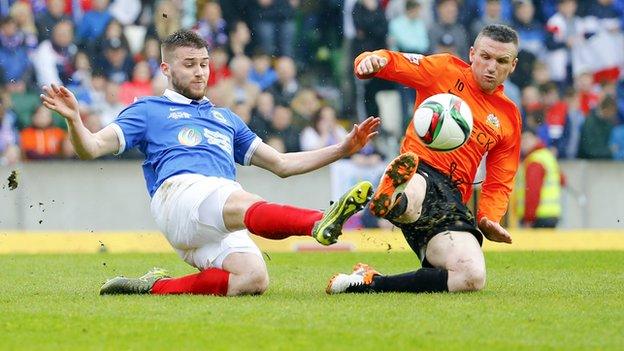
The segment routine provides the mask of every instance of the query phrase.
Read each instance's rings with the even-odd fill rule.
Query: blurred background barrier
[[[75,162],[48,162],[23,163],[16,168],[0,167],[0,230],[33,231],[158,231],[149,212],[149,199],[141,172],[140,162],[134,161],[112,162],[108,161],[79,163]],[[604,161],[562,161],[561,165],[567,179],[567,186],[562,197],[563,216],[559,228],[572,229],[624,229],[624,192],[621,185],[624,180],[624,171],[619,163]],[[281,202],[321,209],[326,208],[332,198],[332,178],[329,167],[307,175],[297,176],[283,180],[270,173],[254,167],[239,167],[238,179],[245,189],[258,194],[270,201]],[[8,179],[13,170],[17,170],[17,188],[10,190]]]

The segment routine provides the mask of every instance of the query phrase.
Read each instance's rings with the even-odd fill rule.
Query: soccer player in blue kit
[[[178,31],[163,41],[161,70],[168,79],[168,88],[162,96],[141,98],[122,111],[115,121],[96,133],[92,133],[82,124],[75,96],[65,87],[45,86],[40,98],[46,107],[59,113],[66,119],[74,148],[81,159],[92,159],[111,153],[119,154],[137,145],[146,156],[143,166],[144,177],[151,198],[151,212],[157,224],[179,256],[187,263],[197,268],[201,272],[171,279],[164,269],[155,268],[138,278],[114,277],[101,287],[100,294],[201,294],[222,295],[261,294],[267,289],[269,280],[265,263],[258,248],[249,237],[247,231],[269,239],[282,239],[293,235],[312,236],[321,243],[327,245],[334,243],[341,232],[343,223],[366,204],[372,194],[370,182],[359,182],[324,212],[268,202],[257,195],[244,191],[236,179],[235,163],[258,166],[283,177],[310,172],[358,151],[376,134],[380,123],[379,118],[370,117],[352,129],[344,142],[313,151],[294,153],[280,153],[266,144],[247,127],[241,119],[228,109],[215,107],[204,95],[209,73],[209,56],[205,41],[191,31]]]

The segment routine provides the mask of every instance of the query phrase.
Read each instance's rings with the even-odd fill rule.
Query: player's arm
[[[360,124],[354,124],[353,128],[343,142],[315,150],[290,153],[280,153],[265,143],[261,143],[254,153],[251,160],[251,164],[266,169],[283,178],[294,175],[306,173],[320,168],[329,164],[339,159],[350,156],[358,151],[367,144],[369,140],[378,134],[377,130],[380,124],[380,119],[377,117],[370,117]]]
[[[78,103],[74,95],[66,87],[53,85],[43,87],[43,93],[40,97],[44,106],[62,115],[65,119],[67,123],[71,141],[78,156],[82,159],[93,159],[106,154],[110,154],[117,151],[120,147],[119,140],[115,131],[110,125],[95,133],[91,133],[83,124],[80,116]]]
[[[518,168],[520,157],[520,125],[519,121],[516,130],[489,151],[486,161],[486,178],[483,184],[477,214],[478,225],[485,237],[492,241],[510,243],[512,242],[511,235],[499,223],[506,211],[509,202],[509,198],[513,188],[514,178]]]
[[[414,88],[424,87],[429,85],[436,80],[432,79],[437,76],[444,68],[449,61],[449,55],[441,55],[425,56],[418,54],[405,54],[388,50],[377,50],[372,52],[365,52],[356,57],[354,64],[354,73],[360,79],[366,79],[374,77],[396,82]]]

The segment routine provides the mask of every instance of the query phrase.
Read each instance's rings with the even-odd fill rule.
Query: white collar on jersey
[[[167,97],[169,99],[174,102],[185,104],[190,104],[193,100],[186,97],[180,94],[179,93],[169,89],[165,89],[163,96]],[[208,98],[204,96],[200,101],[201,102],[210,102]]]

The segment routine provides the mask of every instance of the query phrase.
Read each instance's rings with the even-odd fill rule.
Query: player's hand
[[[375,54],[371,54],[362,59],[359,63],[356,68],[356,73],[361,76],[371,75],[380,71],[388,63],[387,59],[381,56]]]
[[[43,87],[43,94],[40,95],[43,105],[51,110],[56,111],[68,120],[74,120],[79,119],[79,104],[73,93],[63,86],[59,87],[52,83],[50,87],[46,86]]]
[[[346,137],[341,147],[345,156],[349,156],[355,153],[364,147],[372,138],[378,134],[378,129],[381,123],[380,118],[371,116],[359,124],[354,124],[353,128]]]
[[[488,240],[496,242],[500,242],[512,244],[512,239],[510,233],[505,229],[498,223],[490,220],[486,217],[484,217],[479,220],[478,226]]]

